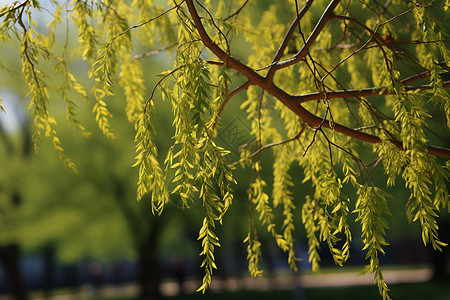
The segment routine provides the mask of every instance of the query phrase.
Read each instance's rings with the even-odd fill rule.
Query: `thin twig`
[[[221,66],[225,64],[222,62],[215,61],[209,60],[205,60],[203,61],[207,63],[207,64]]]
[[[248,4],[249,0],[246,0],[240,7],[237,11],[225,18],[224,21],[226,21],[238,15],[247,4]]]
[[[241,91],[249,87],[250,85],[250,81],[246,81],[246,82],[231,92],[226,98],[222,104],[217,114],[215,119],[214,124],[212,127],[212,130],[213,132],[216,127],[218,122],[218,120],[223,110],[227,104],[230,99],[236,94]]]
[[[279,48],[272,61],[272,65],[278,61],[282,56],[292,36],[295,31],[297,24],[300,24],[300,21],[309,9],[311,6],[314,0],[308,0],[304,5],[302,9],[297,14],[295,18],[291,24],[290,27],[284,37],[282,42],[279,47]]]
[[[144,110],[144,115],[146,112],[146,108],[147,110],[148,105],[152,99],[153,99],[156,88],[162,83],[162,81],[179,70],[186,65],[182,65],[174,69],[170,72],[162,77],[155,85],[152,90],[151,96],[150,96],[146,102]]]
[[[390,95],[395,94],[395,91],[385,88],[381,88],[371,87],[372,88],[360,89],[341,90],[333,91],[328,91],[324,92],[329,99],[337,98],[341,98],[352,97],[357,98],[373,96],[386,95]],[[298,104],[313,100],[318,100],[323,98],[323,93],[317,92],[293,96]],[[404,86],[405,91],[424,90],[431,89],[434,87],[430,84],[431,85],[408,86]],[[446,88],[450,88],[450,81],[446,81],[442,83],[442,87]],[[399,82],[402,83],[402,81]]]
[[[425,71],[420,73],[412,75],[400,81],[401,84],[407,84],[416,81],[420,80],[429,76],[430,75],[430,71]]]
[[[329,111],[331,116],[331,111],[329,110],[329,106],[327,101],[327,108],[324,116],[321,123],[320,123],[318,127],[313,129],[314,130],[314,134],[312,139],[310,143],[306,149],[303,155],[304,157],[307,153],[307,152],[311,146],[312,146],[315,141],[316,136],[318,131],[321,130],[321,129],[323,125],[327,119],[327,117]]]
[[[210,13],[200,2],[196,0],[197,4],[207,13],[210,18],[211,21],[213,25],[217,30],[221,36],[223,36],[224,39],[227,47],[227,54],[230,55],[230,44],[229,46],[228,40],[226,36],[222,31],[216,24],[213,17]]]
[[[178,45],[178,43],[172,43],[172,44],[162,47],[158,49],[153,50],[140,54],[134,56],[133,59],[136,60],[143,59],[141,58],[152,56],[160,53],[165,51]]]
[[[322,15],[306,42],[297,54],[295,54],[292,58],[279,62],[272,66],[270,71],[267,76],[270,78],[274,72],[279,69],[287,67],[297,63],[302,60],[307,54],[308,50],[315,41],[320,33],[323,29],[328,21],[330,20],[333,15],[334,10],[341,0],[332,0]]]
[[[266,150],[273,147],[288,143],[293,141],[298,140],[303,133],[307,127],[306,125],[304,126],[303,126],[299,132],[295,137],[288,139],[280,141],[267,144],[261,147],[257,150],[244,159],[247,159],[245,160],[251,159],[265,150]],[[232,166],[236,165],[242,160],[240,160],[231,164]]]
[[[171,11],[179,7],[185,0],[183,0],[178,4],[173,7],[168,9],[160,14],[141,23],[136,25],[134,25],[128,28],[124,31],[112,38],[108,43],[108,44],[112,44],[116,39],[126,34],[130,31],[137,28],[141,27],[161,17]]]
[[[358,164],[362,166],[364,170],[368,175],[374,186],[374,181],[370,173],[365,165],[362,161],[362,160],[346,149],[338,145],[330,140],[326,135],[320,127],[319,131],[320,130],[324,137],[327,141],[329,145],[332,145],[351,156],[352,158],[358,162]],[[331,154],[331,148],[330,151],[330,159],[332,159]]]

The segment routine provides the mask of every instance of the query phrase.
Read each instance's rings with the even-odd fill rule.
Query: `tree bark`
[[[43,256],[44,264],[43,285],[44,294],[44,298],[49,299],[51,298],[52,293],[54,285],[53,279],[55,263],[54,262],[54,248],[52,247],[48,247],[44,252]]]
[[[152,217],[151,212],[143,207],[135,208],[136,202],[128,202],[126,190],[121,180],[117,178],[113,178],[115,189],[115,199],[133,235],[134,244],[138,254],[139,273],[140,299],[160,299],[161,295],[159,288],[161,281],[161,274],[158,262],[157,251],[157,245],[160,234],[161,217]]]
[[[13,244],[6,245],[0,247],[0,259],[4,267],[5,272],[9,280],[12,296],[17,300],[28,300],[28,295],[25,283],[21,273],[20,266],[20,249],[18,244],[13,243]]]
[[[447,247],[442,247],[442,252],[435,250],[431,248],[431,255],[433,266],[433,275],[432,279],[435,280],[447,282],[450,278],[450,255],[449,246],[445,246]],[[450,240],[450,219],[445,219],[440,222],[439,227],[439,233],[442,240],[448,243]]]
[[[160,225],[161,221],[157,218],[155,218],[152,226],[151,226],[146,239],[142,241],[139,250],[139,254],[140,276],[139,281],[141,289],[141,299],[161,299],[162,297],[159,288],[161,281],[161,271],[158,263],[157,250],[157,245],[160,232]]]

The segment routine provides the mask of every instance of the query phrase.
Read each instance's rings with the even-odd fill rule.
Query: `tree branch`
[[[248,78],[251,83],[257,85],[279,100],[302,119],[307,124],[313,128],[317,128],[321,126],[360,140],[371,143],[382,143],[382,140],[377,136],[362,132],[341,124],[335,123],[331,126],[328,121],[311,113],[300,105],[298,99],[299,96],[293,96],[281,89],[266,77],[263,77],[248,66],[229,55],[213,42],[207,33],[203,25],[194,5],[193,0],[186,0],[185,2],[202,41],[204,45],[226,64],[227,68],[233,68]],[[304,46],[296,56],[290,60],[278,63],[280,64],[274,71],[285,66],[294,64],[299,61],[298,56],[304,52],[306,56],[308,49],[332,14],[333,10],[341,0],[333,0],[327,8],[313,32]],[[431,154],[450,158],[450,149],[433,146],[427,146],[428,152]],[[397,140],[390,140],[394,145],[403,151],[403,144]]]
[[[169,49],[174,47],[178,45],[178,43],[173,43],[166,46],[140,54],[134,56],[133,59],[137,60],[154,55],[158,54]]]
[[[218,120],[224,108],[228,102],[234,95],[250,86],[250,81],[246,81],[246,82],[234,90],[230,93],[229,94],[224,101],[221,106],[215,119],[214,124],[212,127],[212,131],[214,131],[215,127],[217,126]]]
[[[340,98],[359,98],[364,97],[395,94],[395,91],[372,87],[372,88],[331,91],[327,91],[323,93],[317,92],[311,93],[295,96],[293,96],[299,104],[309,101],[323,99],[326,95],[327,99]],[[419,89],[421,90],[425,90],[433,88],[431,85],[421,85],[419,86],[404,86],[406,91],[411,91]],[[447,82],[443,82],[443,88],[450,88],[450,81],[445,81]],[[412,76],[407,78],[401,82],[411,82],[413,77],[416,81],[417,79]],[[421,74],[417,74],[417,77],[421,77],[423,73],[419,73]]]
[[[173,10],[181,6],[181,4],[185,1],[183,0],[178,4],[173,7],[170,8],[156,16],[145,21],[139,24],[131,26],[124,31],[112,38],[108,43],[111,44],[118,38],[126,34],[132,30],[143,26],[163,16]]]
[[[239,8],[238,10],[224,19],[224,21],[226,21],[238,15],[244,7],[248,4],[249,0],[246,0]]]
[[[0,13],[0,18],[7,14],[8,14],[19,9],[23,9],[30,1],[31,0],[27,0],[22,3],[6,11],[4,11],[1,15]]]
[[[180,66],[174,69],[162,77],[155,85],[151,93],[151,95],[146,102],[145,106],[144,107],[144,114],[146,114],[146,111],[149,104],[152,100],[154,96],[154,94],[157,88],[162,82],[164,80],[168,77],[170,76],[181,69],[182,68],[186,66],[184,65],[180,65]]]
[[[298,140],[305,130],[307,128],[306,125],[304,125],[296,136],[292,138],[276,142],[270,143],[260,147],[260,148],[251,154],[247,157],[244,159],[250,159],[258,155],[265,150],[273,147],[288,143],[292,141]],[[240,160],[233,163],[232,164],[233,166],[238,164],[238,163],[243,160]]]
[[[312,32],[303,46],[298,53],[291,58],[274,64],[269,70],[267,76],[268,78],[272,77],[275,72],[279,69],[284,68],[297,63],[303,59],[306,56],[309,49],[325,26],[327,22],[331,19],[334,10],[341,0],[332,0],[322,15],[319,21],[316,25]]]
[[[401,81],[402,84],[405,84],[417,81],[427,77],[430,75],[430,71],[425,71],[420,73],[412,75],[402,80]]]
[[[207,33],[203,25],[194,5],[193,0],[186,0],[185,3],[187,4],[189,12],[193,20],[197,30],[204,45],[211,51],[221,60],[225,63],[228,68],[232,68],[238,71],[248,78],[252,82],[256,84],[263,84],[264,78],[257,73],[249,67],[228,54],[223,50],[215,43],[211,39]]]
[[[273,59],[272,64],[276,63],[282,56],[292,36],[295,31],[297,25],[309,9],[311,6],[314,0],[308,0],[304,5],[303,7],[291,24],[278,50]]]

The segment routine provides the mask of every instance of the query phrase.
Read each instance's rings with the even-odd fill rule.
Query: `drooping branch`
[[[323,136],[326,140],[329,146],[331,164],[333,168],[332,157],[331,146],[333,146],[340,150],[344,152],[351,157],[357,162],[359,167],[361,171],[360,171],[361,177],[362,175],[362,171],[365,171],[373,185],[374,185],[374,181],[372,177],[370,172],[368,171],[367,167],[360,158],[355,155],[346,149],[338,145],[330,140],[322,129],[321,128],[319,129]],[[361,170],[361,165],[363,169]]]
[[[329,122],[307,110],[298,103],[298,96],[291,95],[281,89],[266,77],[262,76],[245,64],[228,54],[215,43],[211,39],[207,33],[203,25],[192,0],[186,0],[185,2],[201,39],[204,45],[230,68],[234,69],[248,78],[251,83],[260,87],[280,101],[303,120],[306,124],[315,129],[320,126],[334,130],[347,136],[361,140],[370,143],[382,143],[381,137],[356,130],[347,126],[337,123],[330,124]],[[303,50],[306,55],[309,48],[325,25],[327,20],[332,16],[333,10],[340,1],[334,0],[330,4],[308,39],[305,45],[294,58],[276,64],[275,70],[285,66],[294,64],[302,59],[298,59]],[[450,158],[450,149],[433,146],[427,146],[429,154]],[[392,139],[391,142],[398,148],[402,150],[404,149],[401,141]]]

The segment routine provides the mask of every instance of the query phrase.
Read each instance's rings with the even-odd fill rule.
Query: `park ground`
[[[348,267],[340,271],[324,269],[320,274],[303,273],[294,276],[290,273],[278,273],[274,276],[266,277],[259,279],[248,277],[231,277],[223,279],[218,277],[214,278],[210,289],[207,294],[203,295],[194,292],[199,285],[201,281],[187,278],[184,282],[181,295],[180,285],[172,280],[165,281],[160,287],[161,292],[165,298],[170,300],[187,299],[217,300],[224,299],[272,299],[317,300],[321,299],[334,300],[350,300],[354,299],[375,300],[382,299],[373,283],[373,276],[369,274],[364,276],[360,275],[360,269]],[[385,279],[391,289],[391,296],[393,300],[440,300],[450,299],[450,282],[438,282],[430,281],[432,273],[431,269],[425,266],[411,268],[391,268],[384,271]],[[64,289],[55,291],[52,300],[70,300],[74,299],[97,300],[127,300],[136,299],[138,288],[137,284],[130,283],[117,286],[104,286],[97,290],[89,285],[82,286],[78,291],[71,293]],[[31,300],[44,300],[38,291],[32,294]],[[0,300],[10,300],[6,295]]]

